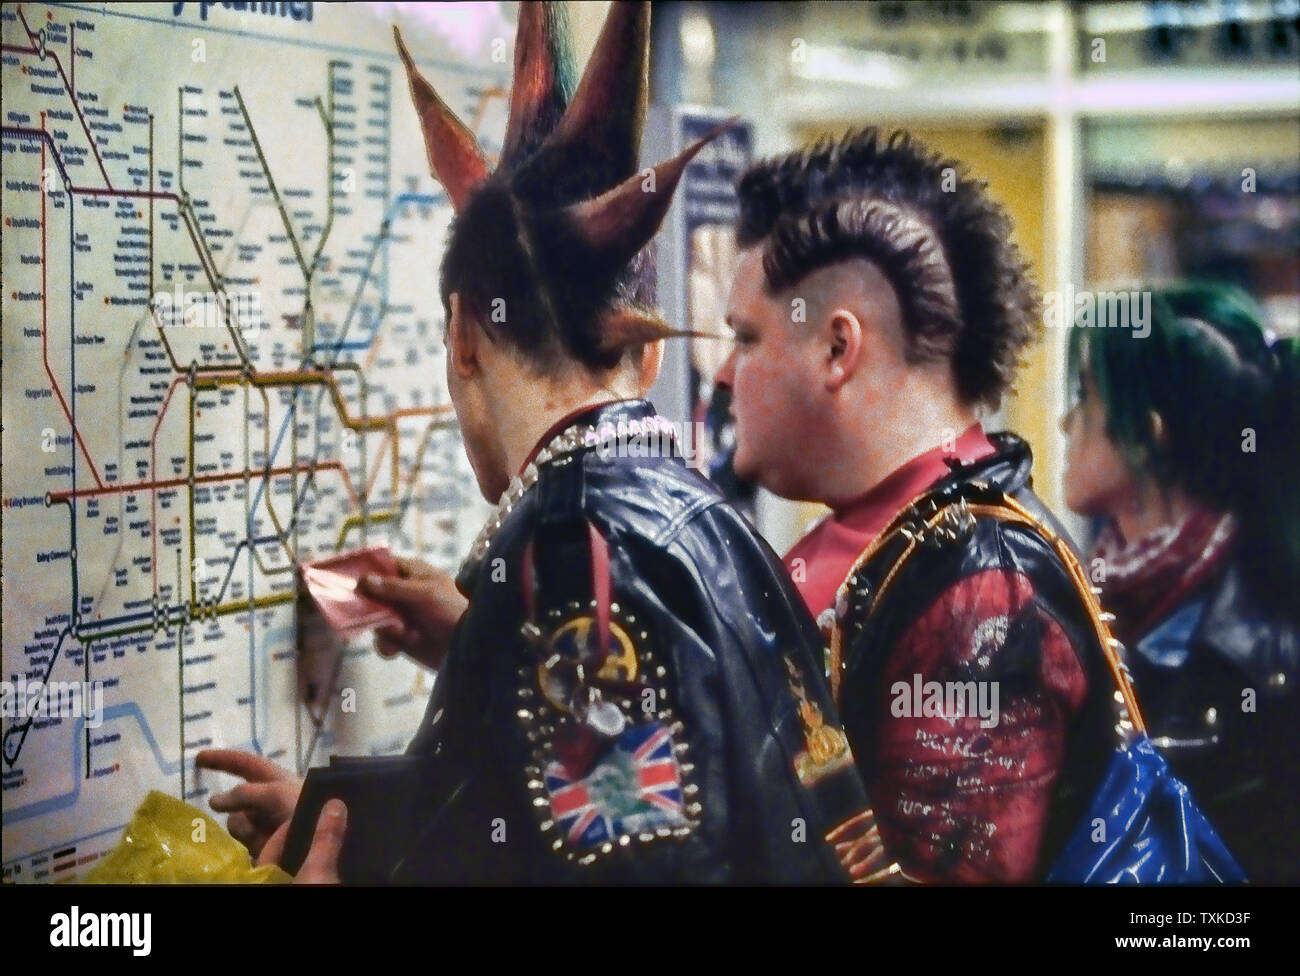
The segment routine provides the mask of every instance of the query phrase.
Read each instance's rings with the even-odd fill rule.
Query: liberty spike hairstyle
[[[504,340],[521,352],[539,372],[553,373],[566,357],[596,371],[614,367],[627,350],[656,339],[693,333],[671,329],[648,304],[646,278],[650,258],[642,250],[658,230],[686,164],[724,125],[651,170],[636,171],[648,91],[649,3],[614,2],[580,83],[574,92],[566,22],[560,3],[520,3],[509,117],[502,155],[491,173],[474,137],[417,70],[396,26],[394,32],[422,128],[432,174],[445,187],[455,213],[441,269],[441,294],[445,310],[454,291],[478,318],[490,338]]]

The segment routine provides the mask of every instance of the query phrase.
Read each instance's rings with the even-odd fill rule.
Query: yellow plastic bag
[[[254,867],[248,850],[213,819],[194,806],[158,791],[151,791],[133,816],[118,846],[102,858],[84,880],[88,883],[113,884],[217,883],[236,884],[286,883],[293,878],[276,865]]]

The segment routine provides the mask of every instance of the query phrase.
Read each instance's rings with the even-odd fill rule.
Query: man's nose
[[[736,350],[733,348],[714,378],[714,385],[730,388],[734,385],[734,362],[736,355]]]

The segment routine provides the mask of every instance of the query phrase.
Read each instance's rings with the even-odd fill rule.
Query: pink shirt
[[[981,425],[977,423],[967,429],[956,441],[950,453],[939,447],[915,457],[898,468],[862,496],[839,507],[817,524],[791,548],[784,558],[784,562],[805,602],[815,617],[834,604],[835,595],[854,561],[905,505],[947,474],[950,469],[944,458],[955,458],[965,465],[993,454],[996,449],[985,435]]]

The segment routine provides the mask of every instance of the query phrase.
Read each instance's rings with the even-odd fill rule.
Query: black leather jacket
[[[1253,883],[1300,883],[1300,694],[1300,630],[1259,606],[1240,564],[1230,563],[1195,595],[1135,643],[1128,658],[1152,739],[1237,859]]]
[[[457,583],[470,601],[409,754],[421,762],[416,834],[391,879],[422,882],[839,882],[848,878],[825,834],[867,806],[850,754],[835,754],[837,722],[822,676],[822,639],[775,555],[709,483],[675,457],[610,456],[591,448],[542,466],[538,483],[503,521],[483,559],[463,572]],[[599,670],[605,712],[593,719],[629,739],[596,735],[562,704],[595,675],[600,657],[575,670],[573,649],[600,627],[593,604],[599,577],[589,525],[607,542],[613,604],[610,651]],[[574,420],[585,424],[642,422],[655,414],[645,401],[624,401],[592,409]],[[531,620],[540,629],[540,641],[520,636]]]
[[[1064,564],[1041,533],[979,515],[942,531],[930,532],[897,572],[894,565],[909,539],[899,533],[867,557],[848,600],[836,608],[844,644],[839,705],[868,790],[876,800],[887,852],[909,876],[928,881],[1023,881],[1041,878],[1079,821],[1118,742],[1112,700],[1114,686],[1083,598]],[[1030,489],[1032,458],[1027,444],[1011,434],[992,434],[995,455],[954,469],[930,489],[941,496],[979,499],[1005,492],[1063,540],[1069,537]],[[999,688],[1000,722],[989,729],[968,715],[955,721],[913,714],[897,682],[974,682]]]

